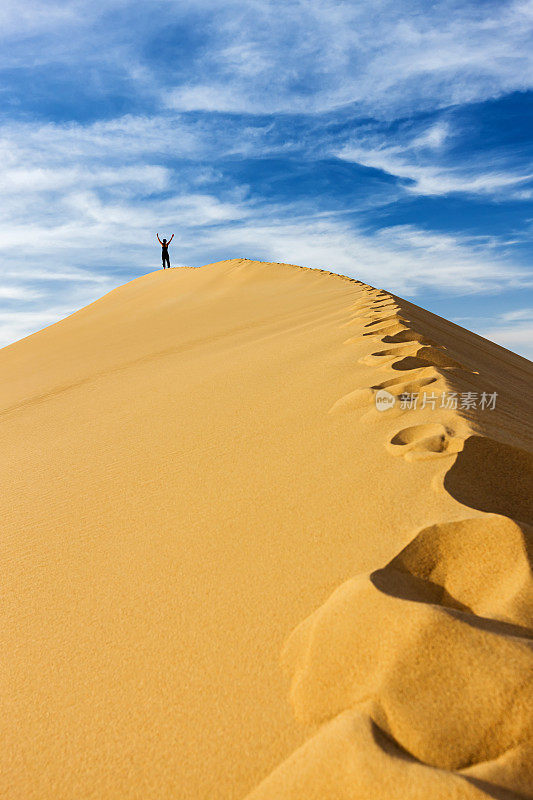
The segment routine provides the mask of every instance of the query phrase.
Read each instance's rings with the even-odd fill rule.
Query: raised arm
[[[158,233],[156,233],[157,238],[160,244],[162,245],[162,243],[159,237]]]
[[[173,233],[170,239],[169,238],[168,244],[170,244],[170,243],[174,237],[174,235]]]

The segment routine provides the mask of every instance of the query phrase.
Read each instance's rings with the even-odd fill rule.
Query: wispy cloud
[[[518,172],[509,165],[507,169],[495,169],[491,164],[495,159],[494,153],[485,153],[481,159],[466,158],[449,163],[448,153],[443,152],[446,141],[452,138],[449,125],[438,123],[411,139],[399,144],[389,144],[383,135],[363,137],[356,143],[345,145],[334,153],[339,157],[375,169],[404,180],[404,188],[409,193],[423,195],[444,195],[452,193],[479,194],[497,194],[502,190],[517,187],[533,179],[533,165],[525,172]],[[515,199],[528,199],[526,195],[514,192]],[[500,152],[496,157],[502,161]]]
[[[506,312],[500,315],[489,324],[482,325],[480,331],[483,336],[523,355],[533,360],[533,307]]]
[[[522,321],[528,321],[533,323],[533,308],[527,308],[523,309],[519,309],[507,312],[500,315],[499,321],[504,323]]]
[[[529,39],[533,22],[533,12],[530,0],[496,3],[456,3],[449,0],[433,5],[420,0],[407,0],[400,5],[392,0],[378,0],[370,5],[336,0],[256,0],[252,2],[199,0],[193,9],[182,1],[151,0],[142,6],[129,0],[104,0],[96,5],[85,0],[69,3],[30,2],[23,7],[7,0],[3,12],[3,37],[10,46],[4,49],[5,63],[21,63],[30,50],[35,63],[74,64],[77,71],[99,58],[107,77],[105,88],[159,97],[161,107],[169,104],[179,110],[231,111],[253,113],[301,112],[323,113],[346,104],[356,104],[361,112],[390,117],[406,112],[480,100],[528,88],[533,61]],[[184,34],[189,65],[167,59],[169,36],[180,34]],[[38,34],[43,40],[35,47]],[[186,35],[192,29],[196,37]]]
[[[78,309],[67,305],[50,308],[51,309],[45,310],[21,311],[23,310],[10,311],[0,310],[0,346],[7,345],[27,336],[45,327],[58,321]]]
[[[220,157],[233,157],[238,141],[228,134],[213,142],[214,132],[202,125],[193,147],[187,140],[178,165],[168,159],[173,133],[179,144],[181,129],[173,130],[171,119],[157,127],[151,119],[129,117],[104,123],[35,126],[13,124],[0,131],[0,143],[7,154],[6,179],[0,191],[7,212],[0,226],[0,249],[6,269],[17,267],[20,281],[25,278],[20,256],[22,246],[26,267],[35,273],[35,258],[46,273],[68,263],[74,280],[87,273],[96,275],[128,265],[132,269],[142,269],[153,263],[151,246],[155,230],[177,231],[182,261],[203,262],[201,247],[220,249],[232,245],[262,247],[266,258],[302,260],[316,266],[324,266],[335,252],[338,271],[364,270],[364,278],[377,273],[381,286],[388,280],[390,288],[416,288],[426,283],[478,291],[521,280],[524,273],[498,251],[499,239],[430,232],[417,224],[386,226],[369,233],[359,221],[341,218],[325,205],[310,211],[308,199],[297,201],[282,197],[267,203],[261,198],[251,197],[247,183],[228,182],[211,166],[202,165],[217,145]],[[412,151],[440,150],[450,134],[448,125],[440,122],[413,135]],[[241,143],[248,156],[256,157],[266,150],[264,141],[246,133]]]
[[[196,79],[176,88],[168,100],[179,110],[199,109],[258,113],[288,111],[322,113],[345,104],[356,103],[362,112],[388,116],[401,114],[401,109],[426,108],[468,102],[527,87],[531,58],[528,37],[533,17],[530,2],[477,5],[473,4],[408,2],[399,4],[384,0],[369,5],[318,0],[303,0],[290,4],[277,2],[229,3],[217,20],[218,41],[195,66]]]

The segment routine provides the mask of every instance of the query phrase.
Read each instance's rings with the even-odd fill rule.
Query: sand
[[[385,291],[323,271],[236,259],[193,269],[160,270],[131,281],[66,319],[0,351],[2,555],[1,796],[10,800],[165,800],[428,800],[532,797],[533,787],[531,647],[532,605],[531,556],[531,363]],[[498,393],[494,410],[440,408],[442,393]],[[396,398],[394,407],[378,412],[374,397],[383,388]],[[400,394],[420,393],[417,409],[402,408]],[[436,406],[421,407],[423,392],[436,394]]]

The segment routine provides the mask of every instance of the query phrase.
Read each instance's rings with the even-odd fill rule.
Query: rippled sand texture
[[[2,567],[2,629],[0,795],[11,800],[153,799],[200,800],[427,800],[532,797],[532,530],[531,363],[382,290],[331,273],[237,259],[194,269],[161,270],[128,283],[57,324],[0,351]],[[450,392],[498,393],[495,410],[440,407]],[[397,399],[394,407],[378,412],[374,397],[383,388]],[[400,395],[420,393],[417,409],[402,409]],[[422,409],[423,392],[438,399]]]

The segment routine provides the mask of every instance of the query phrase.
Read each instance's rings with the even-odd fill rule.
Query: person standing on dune
[[[156,235],[158,240],[162,247],[162,258],[163,270],[166,264],[170,270],[170,263],[168,250],[168,246],[171,242],[174,236],[173,233],[168,243],[165,237],[162,242],[159,237],[158,232]]]

